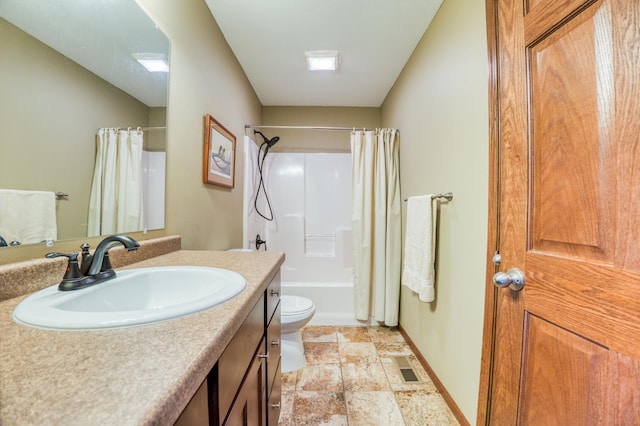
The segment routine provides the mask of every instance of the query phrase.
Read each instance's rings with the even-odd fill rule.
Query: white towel
[[[55,196],[53,192],[0,189],[0,235],[8,242],[17,241],[23,244],[38,243],[46,239],[57,240],[56,211]]]
[[[407,205],[407,220],[405,240],[405,247],[402,278],[402,283],[418,294],[420,300],[424,302],[432,302],[435,298],[434,286],[435,276],[435,230],[434,223],[437,213],[433,211],[435,203],[432,202],[432,194],[423,196],[409,197]]]

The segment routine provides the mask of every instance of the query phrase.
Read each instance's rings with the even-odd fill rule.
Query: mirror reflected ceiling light
[[[166,58],[163,54],[143,53],[133,54],[134,59],[136,59],[147,71],[152,72],[165,72],[165,73],[169,71],[169,65]]]

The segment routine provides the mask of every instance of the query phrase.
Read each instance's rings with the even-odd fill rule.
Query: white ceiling
[[[443,0],[205,0],[214,17],[263,105],[268,106],[344,106],[379,107],[382,103],[438,9]],[[309,50],[339,50],[341,55],[341,66],[337,72],[311,72],[306,69],[304,52]]]

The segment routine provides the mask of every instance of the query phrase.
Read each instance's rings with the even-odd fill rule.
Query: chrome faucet
[[[119,234],[106,237],[99,243],[92,256],[89,252],[89,245],[85,243],[81,245],[82,253],[82,262],[81,269],[78,263],[78,252],[68,254],[55,252],[46,254],[46,258],[54,258],[63,256],[68,258],[69,262],[64,276],[58,287],[62,291],[76,290],[94,285],[110,279],[116,276],[109,260],[109,250],[118,245],[122,244],[127,251],[135,251],[140,247],[139,243],[129,236]]]

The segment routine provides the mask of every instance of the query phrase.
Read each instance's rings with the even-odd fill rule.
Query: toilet
[[[281,298],[281,346],[282,365],[281,370],[284,373],[294,371],[304,367],[306,363],[301,333],[301,329],[310,321],[315,312],[315,306],[311,300],[302,296],[283,295]]]

